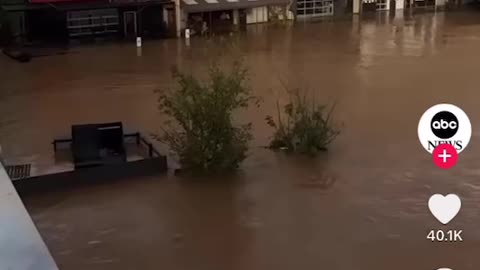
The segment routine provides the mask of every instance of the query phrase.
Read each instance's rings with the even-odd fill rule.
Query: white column
[[[361,20],[360,16],[352,16],[352,31],[353,35],[358,35],[360,32],[360,18]]]
[[[175,0],[175,12],[176,30],[176,34],[179,39],[181,36],[181,12],[180,1],[182,0]]]
[[[233,23],[234,25],[238,25],[239,23],[239,11],[240,10],[237,9],[233,10]]]
[[[395,3],[396,9],[404,9],[404,0],[396,0]]]
[[[163,10],[163,21],[168,27],[168,10],[165,8],[161,9]]]
[[[360,12],[360,7],[362,3],[362,0],[353,0],[353,14],[359,14]]]

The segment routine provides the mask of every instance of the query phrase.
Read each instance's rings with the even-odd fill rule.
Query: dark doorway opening
[[[150,6],[145,8],[140,12],[141,22],[141,29],[140,29],[142,37],[148,37],[155,38],[162,37],[166,36],[168,31],[166,25],[162,6]]]
[[[29,39],[33,41],[54,42],[66,42],[68,39],[68,32],[66,20],[66,13],[52,9],[43,9],[41,10],[33,10],[28,12],[26,20],[29,27],[28,35]]]
[[[135,39],[137,36],[137,29],[138,31],[137,24],[138,26],[137,17],[137,12],[135,11],[125,11],[123,14],[123,26],[124,34],[125,38],[130,39]]]

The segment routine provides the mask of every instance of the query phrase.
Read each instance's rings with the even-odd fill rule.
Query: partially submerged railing
[[[153,146],[153,144],[149,142],[138,132],[135,133],[125,134],[124,133],[124,138],[133,137],[135,136],[137,145],[140,145],[141,143],[145,144],[148,148],[149,157],[151,158],[154,157],[154,153],[156,157],[160,157],[161,155]]]
[[[159,151],[154,148],[153,144],[149,142],[142,136],[140,132],[137,132],[133,133],[128,133],[123,135],[124,138],[135,138],[137,146],[143,144],[147,147],[148,151],[149,158],[157,157],[161,157],[162,156]],[[69,138],[71,139],[56,139],[52,142],[53,148],[56,153],[57,150],[57,145],[63,143],[71,143],[73,139]]]
[[[148,157],[124,162],[105,163],[97,166],[91,166],[79,168],[71,168],[57,172],[51,172],[47,174],[38,175],[23,179],[19,179],[13,182],[18,193],[22,196],[27,193],[31,192],[46,191],[63,188],[70,188],[82,185],[92,185],[112,181],[133,179],[144,176],[156,175],[162,173],[166,173],[168,169],[167,158],[154,148],[153,144],[149,142],[138,132],[135,133],[123,134],[123,139],[128,138],[134,138],[137,145],[144,145],[148,151]],[[55,151],[57,151],[58,144],[65,143],[72,143],[72,139],[55,139],[52,143]]]

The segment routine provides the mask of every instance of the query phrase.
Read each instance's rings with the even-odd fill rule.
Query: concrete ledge
[[[88,185],[99,184],[112,181],[125,180],[130,180],[135,177],[153,175],[167,172],[167,160],[165,156],[160,157],[145,159],[129,162],[116,164],[112,164],[94,167],[82,168],[71,171],[33,177],[14,181],[13,183],[18,193],[21,196],[27,193],[41,192],[76,187],[84,185]]]
[[[0,162],[0,269],[11,270],[58,270],[56,264],[31,219],[4,168]]]

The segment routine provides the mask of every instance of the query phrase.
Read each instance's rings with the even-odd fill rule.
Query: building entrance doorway
[[[136,11],[127,11],[123,13],[124,31],[124,37],[129,38],[133,39],[137,37],[137,15]]]

